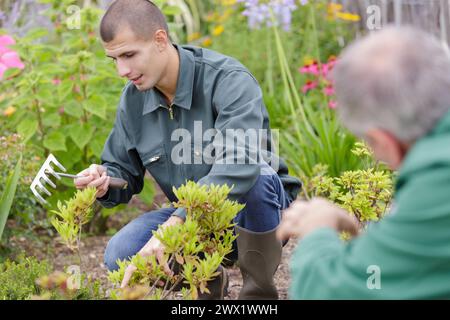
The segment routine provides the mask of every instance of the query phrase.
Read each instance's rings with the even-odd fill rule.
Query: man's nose
[[[120,77],[128,77],[128,74],[129,76],[131,70],[130,69],[126,64],[119,60],[117,62],[117,70]]]

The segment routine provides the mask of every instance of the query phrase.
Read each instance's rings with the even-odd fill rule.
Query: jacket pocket
[[[167,156],[165,150],[163,146],[160,147],[145,154],[141,155],[142,162],[144,166],[152,176],[161,188],[166,195],[171,192],[172,186],[172,181],[171,177],[169,173],[169,165]]]

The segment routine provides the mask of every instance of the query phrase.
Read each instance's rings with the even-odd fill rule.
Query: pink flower
[[[8,48],[9,45],[15,44],[15,40],[11,37],[7,35],[3,35],[5,36],[0,36],[0,79],[2,79],[4,73],[7,69],[12,68],[16,68],[23,69],[25,66],[20,59],[20,58],[16,52]]]
[[[306,93],[311,90],[316,88],[318,85],[318,81],[312,81],[308,80],[305,85],[304,85],[302,89],[303,93]]]
[[[323,90],[325,95],[330,96],[334,95],[335,93],[335,91],[333,85],[329,84],[331,85],[327,85]]]
[[[306,65],[305,65],[301,68],[299,68],[299,72],[308,74],[317,75],[315,76],[319,75],[319,68],[317,62],[313,62],[313,63]]]
[[[1,56],[4,52],[11,51],[7,46],[16,44],[15,43],[15,41],[11,36],[5,35],[1,36],[0,37],[0,54]]]
[[[336,109],[337,105],[337,102],[335,101],[329,101],[328,107],[331,109]]]
[[[329,74],[329,73],[334,67],[336,63],[336,58],[333,56],[331,56],[328,61],[328,62],[322,65],[322,68],[321,73],[324,78],[327,78]]]
[[[55,79],[52,79],[52,84],[56,86],[60,84],[61,83],[61,79],[57,78],[53,78]]]

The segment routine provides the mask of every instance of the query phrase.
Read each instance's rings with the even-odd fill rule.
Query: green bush
[[[359,157],[365,165],[365,169],[346,171],[337,177],[333,177],[327,174],[328,170],[327,166],[319,164],[314,167],[313,172],[313,177],[304,179],[305,183],[303,191],[303,195],[308,198],[315,197],[325,197],[345,209],[359,220],[361,226],[365,226],[369,221],[377,221],[383,217],[388,210],[393,194],[393,173],[372,159],[372,152],[367,146],[359,141],[351,151]]]
[[[33,296],[41,293],[40,287],[36,283],[37,279],[51,272],[51,265],[46,261],[39,262],[35,257],[24,257],[23,255],[19,257],[17,262],[15,262],[8,260],[1,264],[0,265],[0,300],[18,300],[29,299]]]
[[[14,218],[17,223],[23,226],[29,225],[39,214],[39,208],[37,205],[37,201],[32,195],[29,188],[35,173],[37,172],[40,166],[40,159],[33,154],[31,149],[25,147],[23,140],[19,135],[4,132],[4,136],[0,136],[0,160],[2,164],[0,171],[0,194],[3,194],[9,174],[13,171],[19,160],[21,153],[23,158],[21,172],[17,187],[16,193],[9,214],[10,218]]]
[[[145,257],[138,255],[133,256],[131,261],[118,261],[119,269],[109,273],[109,280],[116,285],[120,285],[126,269],[131,263],[137,268],[129,282],[130,288],[113,290],[110,296],[114,299],[136,299],[140,298],[155,299],[168,299],[176,286],[181,283],[186,285],[182,290],[182,299],[198,299],[199,292],[204,293],[209,293],[206,283],[218,275],[217,269],[227,254],[232,251],[232,242],[237,238],[233,233],[233,219],[244,206],[234,201],[229,201],[227,197],[231,189],[227,185],[219,186],[202,186],[190,181],[173,191],[179,200],[173,206],[186,208],[187,214],[185,223],[167,227],[157,232],[153,231],[153,235],[158,238],[165,247],[164,259],[172,270],[176,270],[176,262],[180,267],[180,273],[169,276],[163,272],[163,267],[156,262],[155,256]],[[157,286],[161,280],[165,284],[161,287]]]

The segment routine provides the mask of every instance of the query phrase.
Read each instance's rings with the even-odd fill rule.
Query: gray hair
[[[402,142],[414,142],[432,129],[436,123],[450,108],[450,57],[441,43],[431,35],[411,27],[388,27],[357,41],[346,49],[337,63],[333,73],[337,98],[339,115],[344,124],[357,135],[362,137],[369,129],[374,128],[384,129],[392,134]]]

